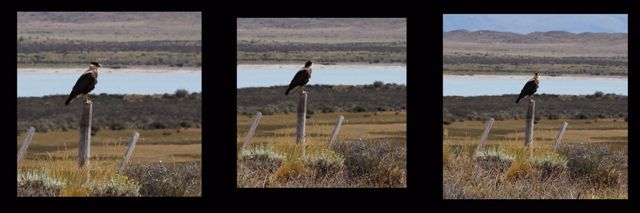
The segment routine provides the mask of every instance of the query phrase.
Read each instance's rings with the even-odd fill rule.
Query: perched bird
[[[535,76],[527,82],[524,86],[519,96],[516,101],[516,103],[520,103],[518,102],[523,98],[527,96],[531,97],[537,90],[539,82],[538,79],[539,75],[537,72],[533,75]]]
[[[301,93],[304,92],[304,87],[308,82],[311,77],[311,73],[312,71],[311,67],[313,63],[312,61],[307,61],[304,67],[298,71],[292,80],[288,88],[285,93],[285,95],[288,95],[290,91],[298,87],[301,87]]]
[[[65,105],[69,105],[71,101],[81,94],[85,96],[85,103],[92,103],[89,99],[88,93],[92,91],[97,83],[98,69],[102,66],[97,62],[91,62],[89,69],[82,74],[77,81],[74,86],[68,98],[65,102]]]

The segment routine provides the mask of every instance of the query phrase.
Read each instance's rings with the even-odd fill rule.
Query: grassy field
[[[91,137],[91,164],[85,169],[79,170],[77,158],[78,131],[51,131],[44,133],[35,133],[30,144],[29,148],[18,169],[18,196],[200,196],[201,172],[201,128],[184,129],[138,130],[140,136],[124,176],[116,175],[128,143],[134,130],[104,130]],[[17,138],[18,148],[23,142],[25,134],[21,134]]]
[[[479,137],[485,126],[484,121],[465,121],[443,126],[443,187],[445,199],[616,199],[628,199],[628,172],[627,165],[628,123],[609,119],[600,119],[596,121],[590,120],[567,120],[568,126],[557,153],[552,152],[552,146],[563,120],[549,120],[541,121],[535,126],[532,156],[522,149],[524,120],[507,120],[495,122],[483,149],[480,153],[475,153]]]
[[[295,144],[295,113],[285,114],[278,114],[263,116],[249,147],[244,151],[239,151],[238,162],[237,186],[241,188],[248,187],[406,187],[406,112],[396,113],[392,112],[364,113],[317,113],[307,120],[305,156],[303,158],[301,147]],[[237,145],[240,150],[253,116],[237,114]],[[345,119],[336,144],[330,148],[326,147],[338,115],[343,115]]]

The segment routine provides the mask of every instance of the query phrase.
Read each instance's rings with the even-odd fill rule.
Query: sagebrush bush
[[[145,163],[132,165],[127,168],[126,176],[134,180],[141,186],[139,191],[141,196],[160,197],[172,197],[195,196],[201,196],[201,190],[202,180],[200,163],[196,162],[184,163],[172,166],[168,166],[162,162],[156,163]]]
[[[485,149],[477,152],[475,154],[476,161],[479,166],[484,169],[489,170],[496,169],[500,171],[504,171],[509,168],[514,159],[514,157],[506,153],[502,149],[496,148]]]
[[[18,172],[17,179],[17,197],[55,197],[59,195],[64,186],[64,182],[54,179],[48,175],[47,171],[26,171],[22,172]]]
[[[238,159],[238,168],[237,173],[238,187],[378,187],[406,187],[406,149],[401,145],[392,146],[390,142],[386,140],[376,141],[356,141],[338,142],[329,149],[325,148],[325,144],[309,144],[306,149],[306,154],[302,156],[301,146],[290,144],[283,144],[276,146],[279,153],[273,152],[263,152],[270,149],[261,148],[250,150],[241,155]],[[278,159],[279,167],[272,163],[273,159]],[[261,155],[255,154],[255,150],[260,150]],[[245,158],[245,156],[262,156],[260,157]],[[277,168],[274,172],[266,168]],[[255,165],[252,170],[249,165]]]
[[[532,151],[516,146],[500,146],[506,152],[514,158],[507,171],[487,170],[472,165],[478,164],[473,145],[461,146],[453,145],[443,150],[452,158],[443,170],[443,198],[448,199],[603,199],[627,199],[627,164],[624,152],[615,151],[613,152],[606,147],[595,145],[566,144],[560,149],[560,153],[553,153],[546,147],[537,148]],[[491,154],[491,156],[498,156],[501,154]],[[596,160],[600,163],[593,164]]]
[[[566,157],[568,161],[567,165],[572,178],[589,182],[593,184],[606,186],[615,185],[621,182],[621,176],[627,172],[627,159],[622,152],[615,152],[611,153],[607,144],[594,145],[572,144],[564,146],[559,149],[559,153]]]
[[[321,149],[320,152],[306,155],[301,159],[305,167],[306,167],[314,171],[317,177],[323,177],[327,175],[333,175],[340,171],[344,166],[345,158],[339,154],[331,150]]]
[[[139,189],[140,191],[140,186],[134,181],[130,179],[126,176],[121,176],[117,174],[112,174],[108,181],[103,181],[95,182],[90,182],[85,186],[88,190],[89,196],[94,197],[133,197],[140,196]]]
[[[534,156],[531,158],[529,160],[535,169],[541,172],[541,178],[548,178],[552,176],[556,176],[559,175],[567,169],[568,160],[563,156],[553,152],[547,152],[542,155],[538,156]]]
[[[273,150],[269,145],[265,147],[257,147],[253,149],[243,150],[241,154],[241,158],[240,161],[242,165],[248,168],[252,169],[256,169],[267,170],[271,172],[276,171],[280,166],[285,159],[285,156]]]
[[[406,150],[401,147],[392,147],[390,143],[386,140],[365,142],[361,140],[349,141],[338,143],[333,146],[333,150],[345,157],[345,167],[347,175],[353,180],[357,179],[366,180],[368,184],[374,185],[378,187],[401,187],[406,186]]]

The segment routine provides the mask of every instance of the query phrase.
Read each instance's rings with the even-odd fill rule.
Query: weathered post
[[[530,156],[532,153],[531,147],[532,148],[531,144],[533,141],[534,118],[535,114],[535,101],[532,99],[530,99],[529,103],[527,107],[528,107],[526,115],[525,133],[524,142],[525,147],[529,149],[530,151]]]
[[[490,129],[491,129],[494,122],[495,121],[493,117],[492,117],[487,121],[486,126],[481,136],[479,144],[476,150],[476,152],[479,152],[485,141],[488,136]]]
[[[130,143],[129,141],[128,147],[126,151],[122,162],[120,168],[119,173],[120,175],[124,175],[124,170],[132,154],[139,136],[139,133],[134,131]]]
[[[329,140],[328,147],[330,148],[333,142],[336,138],[338,134],[342,124],[344,117],[345,116],[340,115],[337,120],[337,122],[335,127]]]
[[[91,131],[92,109],[92,103],[83,103],[83,110],[82,115],[80,121],[80,128],[79,151],[79,166],[82,167],[90,163],[90,143]]]
[[[306,113],[307,109],[306,105],[307,101],[307,93],[304,91],[302,91],[299,97],[299,101],[297,111],[297,123],[296,140],[296,144],[298,144],[302,145],[302,154],[304,157],[305,151],[304,145],[305,139],[305,133]]]
[[[261,118],[262,114],[261,112],[257,112],[253,122],[247,135],[245,139],[242,147],[241,150],[243,150],[247,147],[250,142],[251,137],[253,136],[259,122]]]
[[[565,121],[562,126],[559,133],[556,138],[555,143],[553,147],[553,152],[556,152],[558,146],[562,138],[567,126],[568,126],[568,123]]]
[[[24,155],[25,154],[33,135],[35,131],[35,129],[34,127],[30,127],[24,141],[21,146],[18,152],[17,157],[17,164],[18,166],[20,162]]]

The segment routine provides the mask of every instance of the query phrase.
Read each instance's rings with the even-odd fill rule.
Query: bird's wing
[[[298,71],[292,80],[290,84],[290,86],[294,85],[296,86],[304,84],[309,79],[309,75],[306,71],[306,69],[302,69]]]
[[[73,88],[73,92],[78,91],[89,86],[92,83],[93,79],[92,73],[88,72],[80,76],[78,80],[76,82]]]
[[[533,93],[534,92],[531,92],[535,90],[537,85],[534,80],[529,80],[524,86],[521,92],[521,94],[529,95]]]

